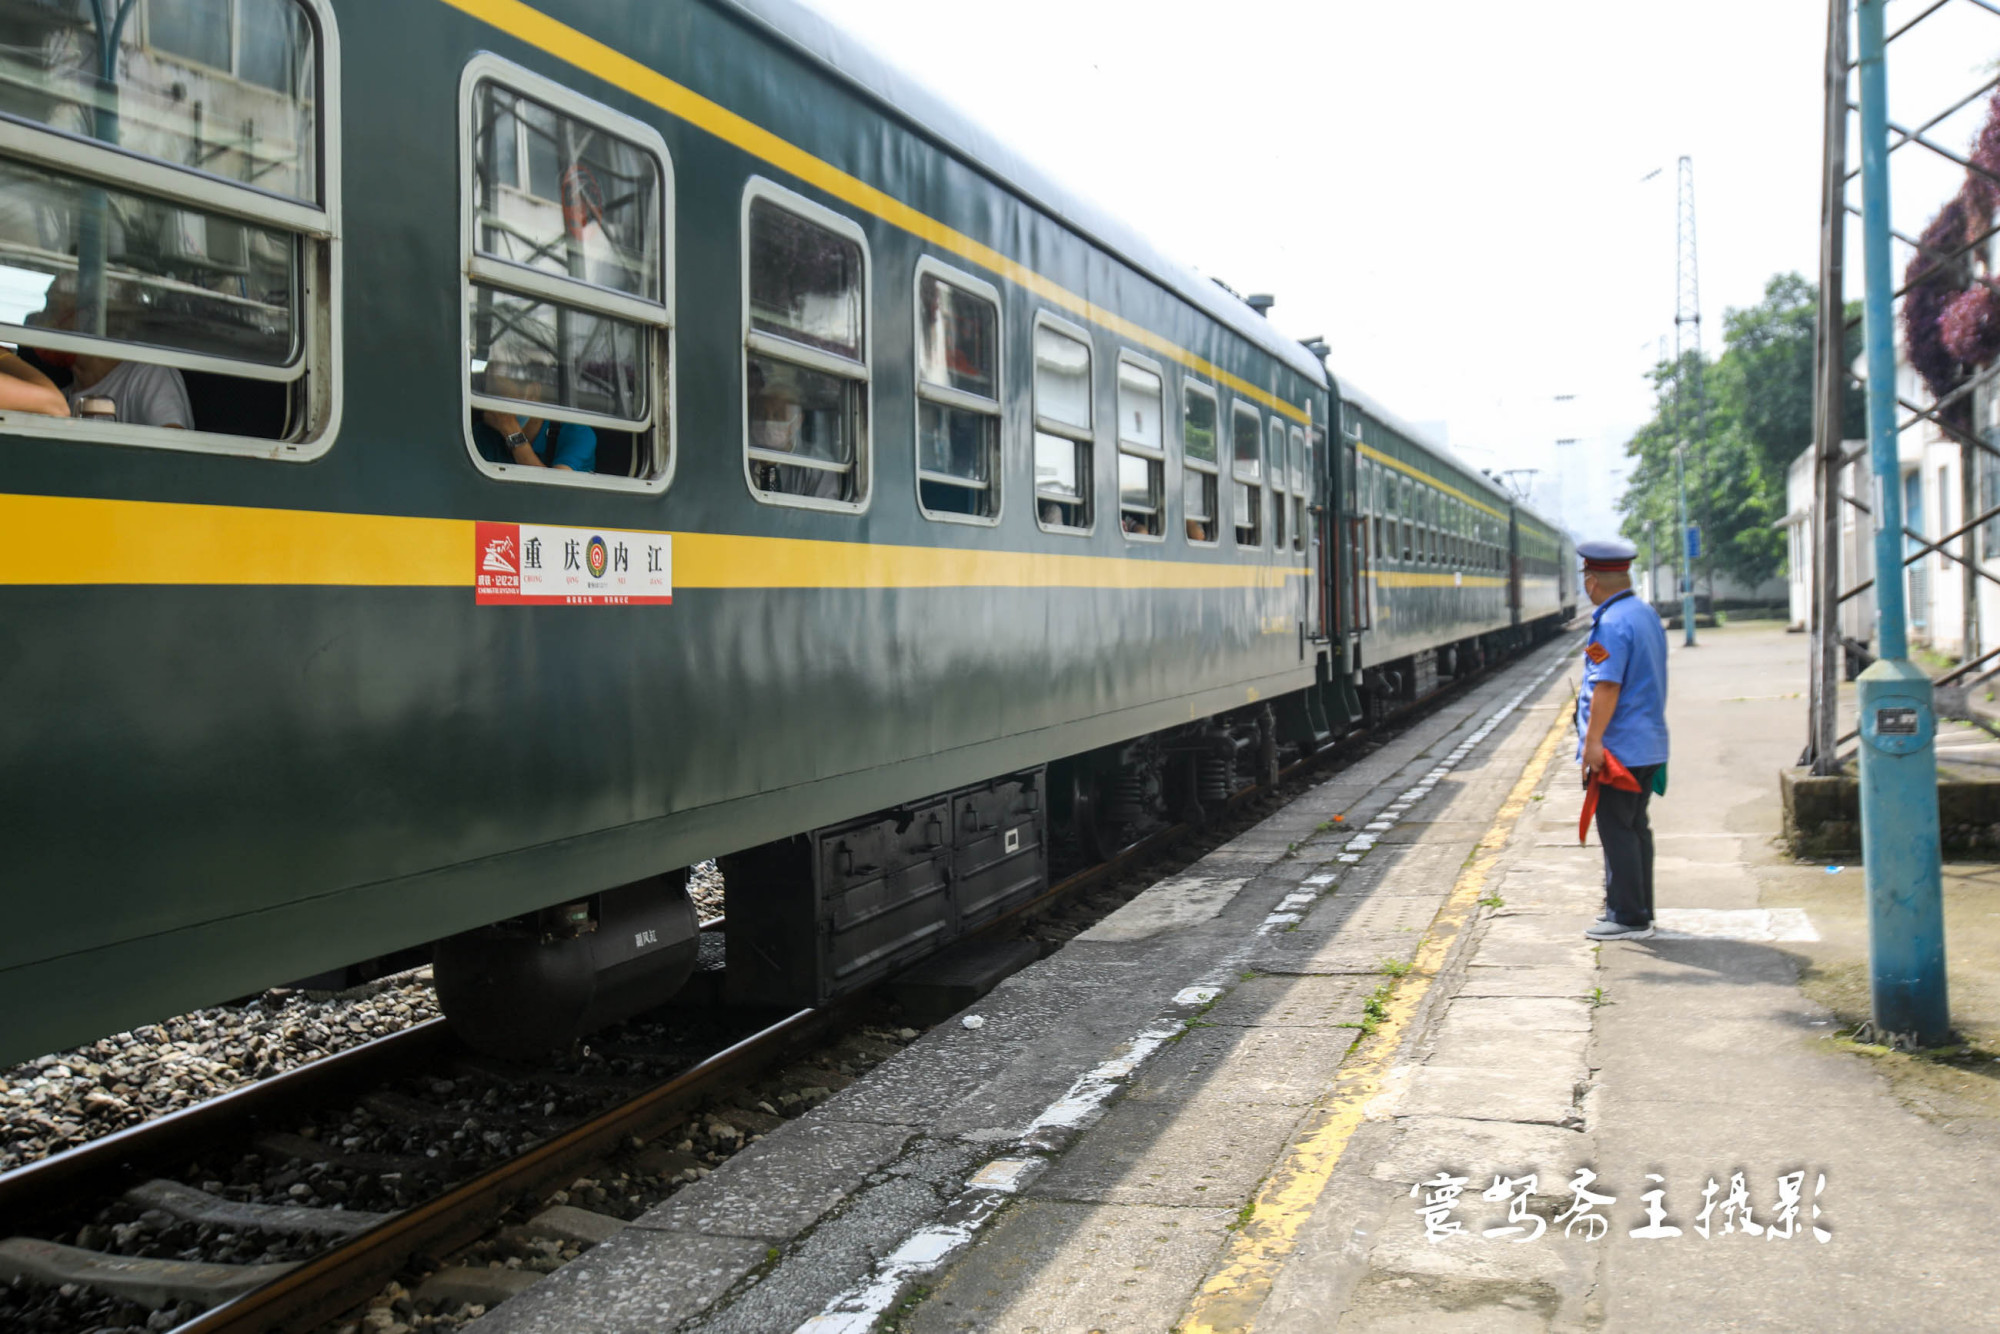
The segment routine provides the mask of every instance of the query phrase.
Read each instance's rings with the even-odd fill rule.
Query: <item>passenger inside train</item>
[[[581,424],[560,422],[498,410],[474,411],[473,436],[481,455],[488,461],[585,473],[595,472],[598,444],[595,429]],[[483,391],[497,397],[532,403],[543,400],[542,377],[528,364],[491,362],[483,375]]]
[[[69,416],[70,410],[66,398],[45,373],[11,350],[0,348],[0,410],[55,416]]]
[[[64,393],[71,416],[188,430],[195,420],[185,380],[174,367],[36,347],[30,351],[39,370]],[[43,309],[27,318],[31,326],[57,330],[77,329],[76,278],[66,274],[49,284]]]
[[[763,492],[843,501],[852,499],[851,452],[841,428],[842,398],[837,386],[824,403],[807,400],[832,377],[816,376],[776,361],[753,356],[748,358],[746,378],[753,482]],[[799,467],[776,463],[769,455],[793,455],[808,461]]]

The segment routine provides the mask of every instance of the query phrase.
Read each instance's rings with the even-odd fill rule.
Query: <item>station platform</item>
[[[1594,946],[1581,934],[1600,907],[1599,851],[1576,841],[1580,799],[1568,720],[1579,640],[1567,637],[1478,685],[1173,879],[1153,887],[805,1116],[789,1123],[472,1326],[480,1334],[769,1331],[1424,1331],[1973,1328],[2000,1306],[1987,1194],[2000,1169],[2000,901],[1992,866],[1946,868],[1954,1011],[1970,1042],[1954,1053],[1899,1054],[1845,1040],[1867,1007],[1861,868],[1794,863],[1778,847],[1778,778],[1803,736],[1804,638],[1755,625],[1720,629],[1671,657],[1672,789],[1653,806],[1661,929],[1653,939]]]

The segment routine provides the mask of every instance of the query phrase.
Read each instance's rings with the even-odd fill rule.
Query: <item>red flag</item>
[[[1604,753],[1605,763],[1603,770],[1591,773],[1587,781],[1579,828],[1579,844],[1584,843],[1598,804],[1600,786],[1608,786],[1618,790],[1638,792],[1640,787],[1634,775],[1607,749]]]

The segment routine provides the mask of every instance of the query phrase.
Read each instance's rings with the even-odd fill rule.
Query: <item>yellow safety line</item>
[[[1003,277],[1075,315],[1187,367],[1302,424],[1313,420],[1307,411],[1067,289],[1025,265],[813,155],[746,118],[670,80],[638,60],[517,0],[442,0],[447,4],[635,96],[845,202]]]
[[[1421,470],[1373,447],[1363,444],[1358,446],[1360,454],[1429,484],[1475,508],[1503,521],[1507,518],[1506,514]]]
[[[1341,1071],[1336,1093],[1315,1113],[1312,1128],[1294,1144],[1257,1195],[1251,1219],[1231,1237],[1222,1262],[1196,1294],[1186,1317],[1175,1327],[1185,1334],[1238,1334],[1251,1329],[1352,1136],[1364,1121],[1364,1108],[1380,1094],[1419,1007],[1447,959],[1451,946],[1472,918],[1487,879],[1555,753],[1568,720],[1559,708],[1553,723],[1427,931],[1408,973],[1396,983],[1384,1017],[1356,1060]]]

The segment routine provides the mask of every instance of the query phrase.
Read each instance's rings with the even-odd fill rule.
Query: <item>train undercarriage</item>
[[[1159,828],[1175,823],[1200,825],[1250,787],[1276,783],[1282,766],[1401,711],[1555,633],[1556,620],[1462,640],[1354,673],[1322,669],[1319,686],[720,857],[728,908],[723,998],[731,1004],[792,1009],[823,1004],[921,960],[1045,891],[1061,874],[1109,859]],[[684,869],[438,941],[432,962],[441,1006],[469,1045],[501,1055],[529,1056],[568,1046],[593,1030],[672,999],[695,971],[700,931]]]

